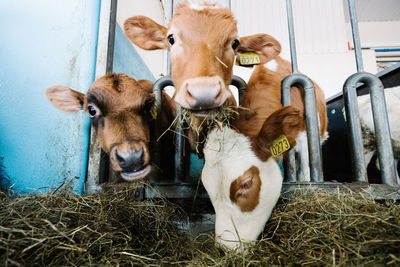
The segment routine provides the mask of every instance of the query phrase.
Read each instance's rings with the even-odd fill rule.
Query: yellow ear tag
[[[152,107],[150,111],[150,113],[153,119],[156,120],[158,114],[157,113],[156,109],[153,107]]]
[[[285,135],[280,135],[279,137],[272,142],[272,144],[269,148],[273,157],[277,157],[279,156],[290,149],[291,147],[287,138]]]
[[[240,54],[239,59],[239,63],[238,61],[239,66],[251,66],[255,65],[260,64],[260,59],[258,54],[251,52],[248,52]]]

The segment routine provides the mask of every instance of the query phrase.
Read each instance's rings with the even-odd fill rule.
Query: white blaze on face
[[[191,0],[193,1],[189,1],[189,6],[192,10],[193,9],[200,11],[204,9],[219,8],[221,8],[222,7],[217,4],[217,1],[208,1],[206,2],[210,5],[201,5],[200,6],[199,1],[195,1]],[[202,2],[204,2],[203,0]]]
[[[222,130],[215,129],[210,132],[204,149],[205,163],[202,174],[202,181],[209,195],[216,213],[216,220],[215,231],[217,242],[231,249],[238,248],[240,244],[239,240],[243,242],[248,242],[255,241],[263,229],[279,197],[282,183],[282,176],[278,165],[273,159],[263,162],[257,158],[251,148],[250,142],[248,138],[225,126]]]

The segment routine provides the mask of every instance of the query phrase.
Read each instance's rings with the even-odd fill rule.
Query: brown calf
[[[266,118],[273,112],[281,107],[281,80],[291,73],[290,63],[279,57],[281,46],[277,40],[266,34],[257,34],[239,38],[235,20],[230,10],[205,4],[201,7],[183,3],[177,8],[168,28],[163,27],[147,17],[137,16],[127,19],[124,24],[125,33],[132,42],[144,49],[169,49],[171,53],[171,62],[172,76],[176,89],[174,100],[183,107],[190,110],[199,117],[209,114],[213,108],[226,104],[233,104],[234,100],[228,87],[232,77],[232,69],[235,56],[247,52],[252,52],[257,54],[260,60],[260,65],[256,67],[248,85],[248,90],[241,105],[250,111],[241,111],[241,120],[234,125],[244,134],[250,136],[257,136]],[[307,144],[305,130],[299,136],[298,144],[296,151],[299,156],[299,175],[301,180],[309,179]],[[322,90],[315,84],[316,90],[317,108],[322,139],[326,138],[327,121],[325,100]],[[304,111],[304,94],[302,88],[294,86],[291,90],[292,106]]]
[[[86,95],[62,85],[56,85],[49,87],[46,91],[46,95],[51,104],[62,111],[73,112],[84,110],[91,118],[91,122],[96,130],[102,149],[110,155],[112,169],[119,172],[124,179],[130,181],[143,178],[151,171],[149,142],[159,137],[152,137],[152,130],[154,126],[154,120],[150,113],[154,103],[155,99],[152,93],[153,83],[147,80],[136,80],[124,74],[108,74],[96,80],[90,87]],[[175,106],[172,101],[167,95],[163,93],[162,112],[159,116],[162,132],[170,125],[175,115]],[[167,132],[160,144],[162,152],[170,155],[174,155],[174,150],[171,133]],[[173,173],[173,157],[168,156],[162,162],[161,169],[165,170],[165,176]]]
[[[281,46],[275,38],[266,34],[252,36],[250,39],[246,37],[240,39],[241,45],[238,52],[240,53],[249,51],[257,53],[263,50],[264,57],[260,57],[260,65],[255,66],[242,100],[241,105],[244,109],[239,109],[240,119],[234,122],[234,126],[242,133],[253,138],[259,135],[262,126],[267,118],[274,112],[282,107],[281,100],[281,84],[283,79],[291,73],[291,64],[279,56],[281,50]],[[301,125],[301,131],[297,139],[296,154],[298,161],[298,169],[297,174],[300,181],[310,181],[308,153],[308,148],[306,132],[306,125],[304,121],[298,124]],[[323,141],[328,137],[327,130],[327,122],[326,103],[323,92],[315,82],[316,105],[320,127],[320,136]],[[304,91],[302,87],[294,85],[291,89],[291,105],[304,112]],[[264,44],[268,44],[269,50],[264,49]]]

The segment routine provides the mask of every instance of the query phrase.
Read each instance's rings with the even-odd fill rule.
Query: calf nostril
[[[144,150],[142,147],[139,152],[135,152],[138,154],[137,159],[141,161],[143,161],[144,154]]]
[[[119,154],[117,150],[115,150],[115,151],[114,155],[115,153],[115,158],[117,161],[117,162],[121,164],[125,163],[125,159],[121,156]]]

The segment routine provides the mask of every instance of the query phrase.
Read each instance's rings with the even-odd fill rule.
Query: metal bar
[[[170,52],[168,49],[167,54],[167,75],[171,75],[171,71],[170,56]],[[174,0],[170,0],[169,13],[169,20],[171,20],[173,16],[174,6]]]
[[[177,133],[175,136],[176,145],[175,160],[175,176],[174,178],[176,182],[182,181],[185,175],[184,171],[183,150],[183,144],[184,140],[183,139],[182,130],[178,128],[176,129]],[[165,87],[174,85],[171,76],[164,76],[156,81],[153,87],[153,92],[155,96],[156,101],[155,102],[154,107],[158,114],[160,114],[162,105],[162,92]],[[161,160],[159,148],[157,144],[156,144],[154,149],[154,153],[153,158],[154,162],[160,166],[160,160]],[[161,133],[159,126],[158,116],[155,125],[155,140],[159,137]],[[180,116],[180,109],[177,105],[177,116]],[[180,120],[180,117],[177,119]]]
[[[291,56],[292,72],[294,73],[285,78],[282,83],[282,97],[283,105],[290,105],[290,87],[296,84],[300,84],[304,88],[305,110],[307,133],[310,169],[311,180],[317,182],[323,182],[323,177],[321,159],[319,127],[316,109],[316,101],[314,84],[308,77],[302,74],[298,74],[298,70],[296,50],[292,5],[292,0],[286,0],[288,27]],[[295,181],[296,174],[295,169],[294,150],[288,153],[288,159],[284,162],[287,169],[285,173],[285,179],[291,182]]]
[[[293,192],[298,192],[298,190],[307,190],[319,188],[324,190],[333,191],[361,193],[367,198],[382,199],[389,199],[400,200],[400,192],[397,187],[393,187],[383,184],[353,183],[346,184],[331,182],[318,183],[312,182],[299,182],[293,183],[283,182],[281,192],[283,198],[290,198]],[[144,198],[147,199],[164,197],[174,199],[208,199],[209,197],[203,186],[196,183],[158,183],[145,187]],[[114,184],[112,188],[116,188]]]
[[[185,177],[184,166],[184,143],[185,141],[183,135],[183,130],[178,123],[175,130],[176,130],[175,139],[176,144],[175,161],[175,182],[183,182]],[[178,122],[182,120],[181,110],[181,106],[178,104],[176,104],[176,115],[178,119]],[[188,156],[190,160],[190,155],[185,155]]]
[[[367,174],[366,174],[361,133],[361,129],[359,121],[359,116],[356,92],[356,86],[358,82],[364,82],[370,89],[370,96],[374,122],[376,143],[381,172],[382,180],[385,184],[393,186],[397,184],[395,174],[395,167],[389,126],[383,85],[381,81],[374,75],[363,71],[363,65],[358,26],[354,0],[348,0],[349,11],[354,45],[357,69],[358,73],[351,75],[346,81],[343,89],[348,127],[350,135],[350,144],[352,148],[352,160],[355,179],[359,181],[366,181]]]
[[[393,186],[397,184],[395,173],[395,167],[389,126],[385,99],[384,92],[384,88],[381,81],[375,75],[365,72],[360,72],[350,76],[346,81],[343,90],[345,99],[345,106],[349,132],[350,136],[350,143],[352,147],[353,169],[356,171],[355,176],[356,180],[361,181],[365,181],[366,174],[361,133],[361,127],[359,121],[359,117],[356,92],[356,85],[360,82],[365,83],[370,89],[370,96],[374,122],[376,143],[382,178],[383,183]],[[364,178],[360,177],[364,174]]]
[[[310,167],[310,175],[311,181],[319,182],[323,182],[322,162],[321,157],[319,128],[318,117],[316,110],[316,103],[315,90],[313,82],[306,76],[302,74],[297,73],[287,76],[282,82],[282,88],[286,105],[290,99],[290,90],[291,86],[298,84],[304,88],[305,108],[306,126],[308,143],[308,147]],[[293,173],[286,175],[289,181],[293,180]],[[290,168],[294,167],[290,164]]]
[[[297,55],[295,41],[294,24],[293,19],[292,4],[291,0],[286,0],[287,17],[288,25],[289,38],[291,55],[292,70],[293,74],[298,72]]]
[[[239,98],[239,103],[241,103],[241,101],[247,86],[245,81],[240,77],[235,75],[232,76],[231,85],[235,86],[238,90]]]
[[[174,175],[175,182],[182,182],[185,176],[184,169],[183,151],[184,141],[183,136],[183,132],[181,127],[177,126],[176,130],[175,139],[176,144],[175,157],[175,177]],[[162,91],[165,87],[170,86],[174,86],[171,76],[164,76],[156,81],[153,88],[153,93],[154,91],[156,100],[155,102],[155,108],[158,114],[161,112],[162,100]],[[157,144],[154,151],[154,161],[159,164],[161,159],[159,149]],[[157,138],[161,134],[158,121],[156,121],[155,130],[155,137]],[[177,103],[176,114],[177,118],[178,116],[178,121],[181,121],[181,116],[180,107]]]
[[[362,73],[356,73],[349,77],[346,81],[343,88],[343,92],[345,111],[346,115],[347,127],[349,135],[348,136],[350,147],[350,152],[353,176],[356,181],[367,182],[367,176],[365,163],[361,129],[359,118],[359,114],[357,102],[357,95],[356,93],[357,83],[361,74]]]
[[[352,29],[352,33],[354,46],[356,60],[357,72],[362,72],[364,69],[360,43],[359,32],[356,14],[355,5],[354,0],[348,0],[350,19]]]
[[[231,0],[226,0],[226,7],[231,10]]]
[[[296,168],[295,157],[295,153],[294,149],[291,149],[287,154],[283,161],[285,173],[284,171],[284,181],[289,182],[296,182]],[[291,104],[290,91],[291,85],[287,84],[288,80],[284,79],[282,83],[282,102],[283,106],[288,106]]]
[[[117,0],[111,0],[110,15],[109,31],[108,44],[108,49],[107,58],[106,73],[112,73],[113,71],[114,48],[115,40],[116,23],[117,7]]]
[[[101,1],[99,20],[99,24],[97,48],[96,68],[95,73],[95,80],[106,74],[112,72],[114,50],[115,34],[117,0],[113,0],[111,1]],[[100,183],[105,182],[107,174],[107,157],[102,150],[94,129],[91,126],[90,133],[90,141],[89,152],[88,167],[85,185],[85,193],[93,193],[101,189]]]

